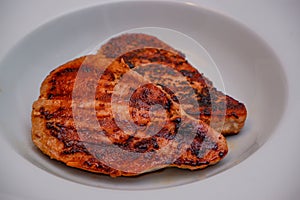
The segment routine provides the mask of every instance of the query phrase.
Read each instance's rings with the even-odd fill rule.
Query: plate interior
[[[159,188],[174,186],[199,181],[228,169],[246,159],[267,141],[274,132],[281,119],[285,108],[287,87],[284,72],[277,57],[265,42],[249,29],[233,19],[211,10],[183,3],[159,2],[124,2],[95,6],[64,15],[43,25],[28,35],[12,49],[0,63],[0,124],[1,136],[14,148],[15,152],[39,168],[66,179],[91,186],[115,189],[126,189],[133,190]],[[184,43],[180,43],[177,39],[158,30],[171,30],[185,35],[200,44],[208,52],[217,68],[200,69],[220,88],[233,97],[245,103],[248,111],[248,117],[245,126],[239,135],[227,138],[229,146],[229,153],[226,158],[216,165],[203,170],[193,171],[174,169],[167,169],[133,178],[124,177],[113,179],[107,176],[90,173],[64,166],[64,164],[51,160],[35,148],[31,141],[31,108],[33,101],[38,98],[40,84],[49,72],[58,66],[78,56],[92,52],[97,45],[114,35],[134,30],[156,35],[165,38],[170,45],[185,51],[193,61],[197,63],[197,53],[195,49]]]

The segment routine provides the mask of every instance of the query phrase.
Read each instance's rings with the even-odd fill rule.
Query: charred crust
[[[186,77],[190,78],[194,77],[197,72],[188,70],[180,70],[181,74]]]
[[[77,72],[78,70],[78,68],[72,68],[68,67],[70,68],[66,68],[61,71],[61,73],[68,73]]]
[[[70,119],[72,116],[72,114],[68,113],[67,115],[67,113],[65,109],[66,108],[60,107],[54,111],[52,112],[49,111],[44,108],[46,107],[42,107],[38,110],[40,114],[40,118],[41,117],[47,120],[51,120],[53,118],[61,117],[66,119]]]
[[[149,151],[153,149],[155,150],[159,149],[159,146],[157,142],[156,138],[152,137],[152,138],[143,139],[140,141],[135,143],[134,146],[135,151],[140,153],[144,153]]]
[[[46,120],[50,120],[53,116],[53,114],[49,113],[51,112],[46,111],[44,107],[41,107],[39,110],[40,114],[41,112],[42,118],[43,116]]]
[[[119,141],[113,144],[116,145],[124,150],[140,153],[144,153],[146,152],[158,150],[160,147],[155,137],[145,138],[139,138],[131,136],[121,141]]]
[[[240,117],[234,112],[231,112],[231,116],[232,116],[237,119]]]
[[[160,105],[170,113],[171,111],[171,107],[173,106],[173,102],[156,86],[152,84],[146,84],[134,91],[134,92],[130,99],[129,106],[133,108],[133,110],[138,110],[141,109],[149,111],[150,107],[150,106],[159,104]],[[130,114],[134,117],[136,116],[134,111]]]
[[[148,151],[151,146],[151,142],[150,144],[148,140],[143,140],[138,142],[137,141],[134,145],[134,149],[137,151],[135,152],[144,153],[147,151]]]
[[[66,155],[67,154],[72,154],[80,152],[87,154],[89,154],[89,152],[86,148],[85,145],[86,144],[82,141],[77,140],[79,139],[77,134],[72,134],[72,132],[76,132],[74,130],[70,131],[72,128],[64,126],[63,124],[51,122],[46,122],[46,129],[50,131],[50,134],[64,144],[64,148],[62,152],[62,154]]]
[[[105,80],[110,81],[114,81],[115,80],[115,76],[113,72],[112,72],[109,68],[105,70],[102,75],[101,78],[105,78]]]
[[[130,69],[132,69],[136,66],[130,62],[126,62],[126,63]]]
[[[182,119],[180,117],[177,117],[171,121],[175,124],[175,131],[177,134],[178,129],[180,128],[181,122]]]
[[[175,138],[176,134],[175,132],[171,131],[165,127],[163,127],[156,135],[155,133],[155,137],[162,138],[169,140],[173,140]]]
[[[90,155],[90,153],[88,149],[86,148],[86,144],[84,142],[71,140],[72,141],[64,141],[65,148],[62,152],[62,154],[66,155],[70,154],[81,153],[86,153],[84,154]]]
[[[171,107],[173,104],[173,102],[168,99],[167,98],[166,104],[165,102],[164,108],[170,112]]]
[[[197,93],[199,92],[195,93],[197,94],[198,103],[200,107],[211,107],[212,102],[210,101],[212,100],[211,97],[209,89],[206,87],[204,88],[203,88],[201,93]]]
[[[48,94],[47,98],[50,99],[51,99],[55,96],[51,93],[49,94]]]
[[[179,158],[173,163],[180,166],[181,165],[187,165],[195,167],[199,166],[208,165],[210,164],[210,162],[206,160],[200,159],[185,159],[181,157]]]
[[[179,101],[177,97],[172,90],[167,87],[163,85],[158,83],[157,85],[163,89],[166,93],[170,95],[171,98],[174,102],[179,103]]]

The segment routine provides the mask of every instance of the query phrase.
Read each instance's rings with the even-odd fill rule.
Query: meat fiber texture
[[[69,166],[97,173],[106,174],[113,177],[120,176],[134,176],[168,167],[175,167],[193,170],[200,169],[217,163],[226,156],[228,149],[224,135],[237,134],[244,125],[247,113],[244,104],[217,90],[209,79],[195,69],[186,59],[183,53],[179,52],[157,38],[146,34],[124,34],[110,40],[100,48],[96,54],[84,56],[68,62],[55,69],[46,77],[41,86],[39,98],[33,103],[32,116],[32,139],[34,143],[40,150],[51,158],[65,163]]]

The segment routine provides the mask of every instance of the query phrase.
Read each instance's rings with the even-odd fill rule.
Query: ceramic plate
[[[99,5],[69,13],[55,19],[41,26],[22,39],[0,63],[0,131],[5,143],[9,144],[14,151],[10,152],[9,158],[22,156],[22,162],[29,163],[34,170],[46,172],[46,177],[57,176],[68,182],[100,188],[139,190],[170,187],[200,181],[225,171],[246,159],[263,145],[270,138],[280,121],[285,110],[286,98],[286,77],[278,58],[264,41],[248,28],[234,20],[214,11],[189,4],[166,2],[124,2]],[[154,35],[165,41],[175,48],[184,52],[194,65],[198,66],[198,62],[204,62],[208,65],[198,70],[203,72],[225,92],[244,103],[248,110],[248,116],[245,126],[239,135],[228,137],[229,152],[225,159],[216,165],[203,170],[193,171],[174,169],[168,169],[132,178],[119,178],[113,179],[107,176],[94,174],[67,167],[63,164],[50,159],[35,148],[31,140],[31,108],[33,101],[38,98],[40,84],[47,74],[56,67],[83,54],[92,53],[97,46],[112,37],[125,32],[142,32]],[[182,37],[182,40],[178,40],[177,36]]]

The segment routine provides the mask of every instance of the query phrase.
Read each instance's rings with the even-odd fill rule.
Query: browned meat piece
[[[167,167],[176,167],[194,170],[203,168],[218,162],[226,155],[228,150],[225,138],[202,121],[191,118],[182,111],[178,102],[174,101],[169,93],[164,91],[161,87],[149,82],[138,74],[132,71],[124,61],[126,54],[117,59],[105,69],[94,60],[95,56],[84,57],[70,62],[53,71],[45,80],[42,85],[40,98],[33,104],[32,121],[32,138],[36,146],[52,158],[63,162],[70,166],[90,171],[117,176],[132,176]],[[135,89],[132,94],[124,91],[131,91],[137,84],[141,86]],[[145,49],[145,54],[151,53],[153,49]],[[94,94],[94,98],[90,99],[89,93]],[[127,84],[119,84],[120,81],[126,81]],[[155,115],[153,121],[151,115],[154,111]],[[97,72],[100,78],[95,80]],[[128,99],[128,103],[122,101]],[[129,114],[130,118],[127,117],[126,112]],[[132,118],[132,123],[128,123]],[[121,127],[125,124],[125,128]]]
[[[245,105],[231,97],[222,93],[214,88],[212,82],[206,77],[198,72],[195,68],[188,64],[186,65],[183,63],[183,65],[178,66],[178,70],[182,75],[186,77],[191,87],[193,87],[195,91],[192,95],[195,95],[198,102],[198,109],[193,106],[185,106],[189,107],[186,112],[197,119],[201,119],[224,135],[229,135],[238,134],[244,125],[247,115],[247,111]],[[113,38],[110,40],[99,49],[98,54],[106,59],[113,59],[121,55],[130,51],[150,47],[166,50],[184,57],[184,54],[176,50],[157,38],[156,37],[144,34],[125,34],[118,37]],[[172,76],[166,72],[169,69],[160,69],[161,73],[152,74],[152,70],[146,70],[142,72],[147,78],[154,77],[150,80],[154,79],[159,80],[161,76]],[[182,58],[180,62],[187,62],[187,61]],[[191,97],[191,95],[187,95],[187,99]],[[172,79],[177,78],[173,76]],[[152,62],[154,60],[148,60]]]
[[[200,73],[185,60],[182,53],[174,49],[154,36],[143,34],[125,34],[110,40],[100,48],[96,56],[85,61],[86,62],[102,62],[98,65],[107,66],[115,59],[123,54],[131,51],[151,47],[169,51],[171,53],[178,54],[179,64],[176,69],[182,76],[186,77],[188,83],[194,90],[191,94],[185,95],[181,95],[184,99],[181,100],[181,104],[185,109],[186,113],[197,119],[200,119],[205,122],[224,135],[231,135],[239,133],[244,125],[247,115],[247,111],[244,104],[227,95],[226,95],[214,88],[212,82],[206,78],[203,74]],[[167,85],[167,79],[175,80],[178,79],[178,72],[175,76],[171,74],[169,69],[167,68],[160,67],[160,72],[156,73],[152,70],[144,69],[138,69],[140,74],[141,74],[146,78],[152,81],[159,80],[164,76],[164,81],[161,85]],[[192,105],[188,102],[190,98],[197,99],[199,105]],[[178,91],[181,86],[177,83],[174,91]],[[156,58],[148,59],[146,58],[148,63],[149,62],[153,63]],[[135,62],[141,62],[141,60],[135,59]],[[61,81],[65,81],[63,77]],[[72,80],[70,80],[70,84],[72,84]],[[71,94],[70,90],[67,94]],[[186,80],[180,82],[184,83]]]
[[[194,170],[203,168],[218,162],[226,155],[228,150],[225,138],[219,132],[226,134],[233,134],[238,133],[244,124],[246,117],[246,110],[244,105],[218,91],[213,87],[212,83],[189,64],[181,53],[154,37],[143,34],[127,34],[113,39],[101,47],[97,54],[82,57],[69,62],[52,71],[46,78],[42,84],[39,99],[33,103],[32,120],[32,139],[36,146],[52,158],[63,162],[70,166],[94,172],[106,174],[113,176],[132,176],[167,167],[176,167]]]

